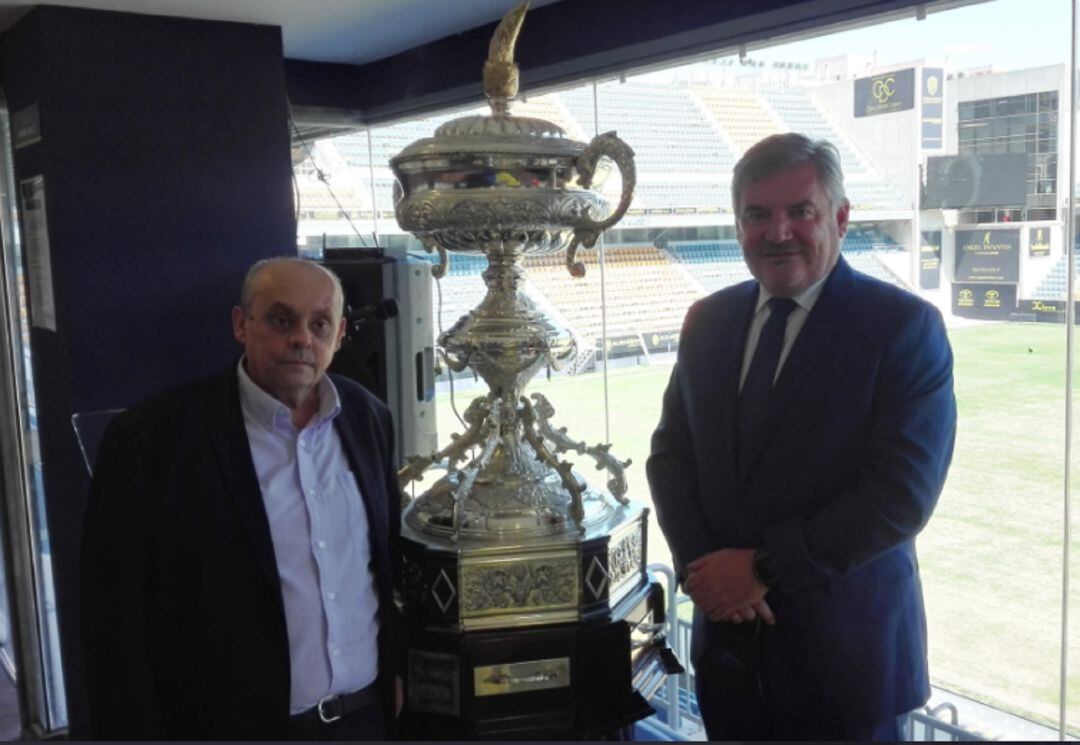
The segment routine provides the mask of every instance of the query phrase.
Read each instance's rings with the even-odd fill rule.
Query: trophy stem
[[[520,242],[501,241],[487,245],[488,268],[482,273],[488,291],[480,303],[440,337],[439,343],[445,350],[452,369],[459,372],[470,365],[486,383],[494,396],[503,401],[516,403],[529,380],[545,365],[558,365],[574,352],[573,339],[567,330],[556,326],[541,313],[520,287],[524,274],[522,263],[524,248]],[[508,412],[507,423],[511,424],[518,418]]]

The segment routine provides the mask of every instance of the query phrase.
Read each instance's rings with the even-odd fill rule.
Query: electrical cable
[[[456,405],[454,383],[454,373],[449,363],[449,359],[444,348],[437,346],[446,366],[448,377],[448,383],[451,409],[463,428],[467,429],[467,425],[457,409]],[[440,339],[443,335],[442,314],[443,299],[441,285],[441,278],[436,278],[437,306],[436,318]]]
[[[313,153],[307,142],[301,134],[292,115],[291,103],[287,101],[287,112],[290,125],[296,138],[300,143],[310,159],[318,180],[323,183],[338,209],[339,214],[344,218],[361,243],[361,247],[370,248],[367,242],[349,216],[329,183],[329,177],[316,161]],[[300,201],[299,196],[299,188],[297,183],[296,188],[297,194],[296,206],[297,214],[297,222],[299,220]],[[296,184],[295,167],[293,173],[294,184]]]

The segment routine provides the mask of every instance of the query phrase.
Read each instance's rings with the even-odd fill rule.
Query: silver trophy
[[[587,144],[575,141],[551,121],[511,116],[510,105],[518,90],[518,70],[512,55],[528,4],[522,4],[504,18],[492,39],[483,77],[492,115],[460,117],[439,127],[434,136],[414,142],[389,161],[395,175],[395,209],[399,224],[440,255],[432,274],[445,275],[449,251],[486,255],[486,297],[437,339],[446,363],[456,373],[472,367],[490,389],[471,403],[464,416],[468,429],[439,452],[410,455],[398,478],[403,489],[434,465],[446,466],[446,473],[406,507],[403,520],[403,602],[409,624],[408,719],[416,736],[541,735],[553,738],[599,736],[651,712],[630,679],[658,681],[655,669],[663,644],[663,594],[645,571],[646,508],[627,499],[624,469],[631,464],[615,457],[606,443],[588,447],[552,424],[554,408],[541,394],[525,395],[526,383],[543,368],[558,370],[576,355],[574,336],[545,315],[522,290],[524,256],[564,251],[571,276],[584,275],[577,249],[594,247],[602,231],[619,221],[630,204],[635,184],[634,153],[614,132],[599,135]],[[530,699],[505,695],[530,692],[553,701],[567,695],[571,713],[599,689],[589,683],[581,647],[627,662],[627,680],[603,678],[601,687],[612,701],[582,713],[540,718]],[[622,176],[621,198],[614,210],[592,186],[597,171],[612,162]],[[572,452],[589,458],[608,475],[606,492],[593,488],[564,456]],[[538,660],[533,641],[546,630],[553,634],[546,656]],[[501,653],[481,652],[496,641]]]

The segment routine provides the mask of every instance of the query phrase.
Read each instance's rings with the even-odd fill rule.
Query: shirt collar
[[[832,272],[835,268],[835,266],[828,272],[809,287],[800,293],[792,297],[799,307],[805,309],[808,314],[816,303],[823,289],[824,284]],[[759,293],[754,313],[756,316],[773,296],[758,282]]]
[[[291,412],[286,406],[263,389],[251,379],[244,366],[246,356],[242,356],[237,367],[241,407],[244,414],[268,430],[291,428]],[[308,426],[319,425],[336,417],[340,412],[341,408],[339,395],[333,383],[327,375],[323,375],[316,387],[319,403],[319,407]]]

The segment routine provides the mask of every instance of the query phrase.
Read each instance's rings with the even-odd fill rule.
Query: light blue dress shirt
[[[373,683],[377,676],[378,602],[371,568],[367,513],[333,420],[342,411],[337,390],[326,375],[318,384],[319,410],[302,430],[293,426],[289,410],[249,378],[242,359],[238,367],[241,403],[249,443],[268,519],[284,599],[291,667],[290,713],[296,714],[310,708],[327,695],[352,692]]]

